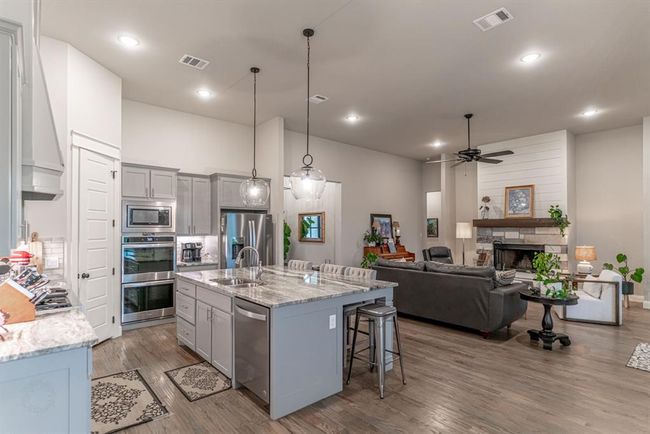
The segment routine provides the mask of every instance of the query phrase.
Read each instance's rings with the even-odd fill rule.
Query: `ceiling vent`
[[[179,63],[183,64],[190,67],[200,70],[202,70],[206,68],[210,62],[206,60],[193,56],[186,54],[180,58]]]
[[[501,8],[477,19],[473,21],[476,26],[483,31],[487,31],[492,29],[497,26],[507,22],[513,19],[512,14],[504,8]]]
[[[308,98],[311,103],[318,104],[319,104],[328,100],[329,98],[325,96],[316,94]]]

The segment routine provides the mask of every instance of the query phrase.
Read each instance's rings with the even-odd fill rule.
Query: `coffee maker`
[[[182,243],[182,262],[188,263],[193,262],[201,262],[201,251],[203,247],[202,243],[198,242],[193,242],[189,243]]]
[[[193,262],[201,262],[201,253],[203,246],[204,245],[200,242],[196,242],[194,247],[193,254]]]

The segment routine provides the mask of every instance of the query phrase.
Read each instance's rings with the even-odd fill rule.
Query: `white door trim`
[[[69,225],[68,230],[70,242],[70,252],[67,270],[67,279],[71,284],[73,292],[81,299],[79,292],[78,276],[79,272],[78,266],[79,238],[79,203],[80,169],[80,149],[85,149],[105,156],[114,160],[116,172],[115,177],[113,207],[114,217],[116,222],[113,232],[114,245],[113,262],[116,266],[116,274],[114,280],[113,314],[116,318],[112,337],[118,337],[122,334],[121,321],[121,280],[120,275],[121,265],[121,217],[121,154],[120,149],[115,146],[81,133],[76,132],[71,130],[70,181],[68,190],[70,194]]]

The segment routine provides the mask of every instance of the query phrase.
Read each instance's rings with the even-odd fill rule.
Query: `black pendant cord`
[[[250,72],[253,72],[254,80],[254,101],[253,107],[254,111],[253,116],[254,125],[253,136],[253,161],[252,178],[255,179],[257,178],[256,163],[256,123],[257,125],[256,118],[256,110],[257,102],[256,104],[257,84],[257,73],[261,70],[256,67],[252,67]]]
[[[467,120],[467,137],[468,149],[471,149],[470,143],[471,145],[470,136],[470,120],[473,116],[473,114],[466,114],[465,117]]]
[[[314,34],[313,29],[303,29],[303,35],[307,37],[307,105],[307,109],[306,142],[306,153],[303,157],[302,161],[304,165],[304,169],[312,169],[313,157],[309,151],[310,129],[310,100],[309,102],[310,94],[310,39]]]

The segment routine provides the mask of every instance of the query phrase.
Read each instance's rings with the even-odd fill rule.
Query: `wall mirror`
[[[298,216],[299,241],[304,242],[316,242],[325,243],[325,212],[317,212],[315,213],[300,213]]]

